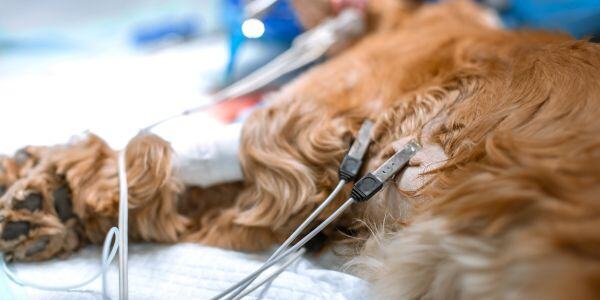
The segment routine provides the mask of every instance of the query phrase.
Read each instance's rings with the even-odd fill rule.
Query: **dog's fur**
[[[366,117],[377,121],[364,172],[374,168],[410,138],[418,138],[426,147],[397,180],[369,202],[353,206],[324,236],[354,241],[362,250],[350,263],[354,270],[374,283],[374,292],[383,299],[540,298],[600,298],[600,46],[563,35],[538,32],[510,32],[493,27],[486,12],[465,0],[425,6],[404,0],[371,1],[369,8],[370,33],[338,56],[311,70],[273,96],[266,107],[255,111],[244,125],[240,155],[246,181],[201,189],[181,186],[170,167],[173,154],[167,143],[154,135],[140,135],[132,140],[126,149],[130,203],[131,236],[135,240],[166,242],[189,241],[241,250],[260,250],[284,239],[337,183],[336,170],[351,137]],[[117,155],[98,137],[90,136],[63,146],[44,148],[30,147],[2,161],[0,184],[8,188],[0,204],[0,248],[18,260],[38,260],[69,253],[87,242],[99,243],[118,215]],[[322,219],[350,195],[347,187]]]

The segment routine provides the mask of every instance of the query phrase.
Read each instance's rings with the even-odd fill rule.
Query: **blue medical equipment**
[[[506,8],[500,11],[502,19],[506,26],[510,28],[520,27],[539,28],[550,30],[558,30],[566,32],[578,38],[600,35],[600,0],[511,0],[506,6]]]
[[[533,28],[566,32],[578,38],[596,36],[600,36],[600,0],[481,0],[479,1],[490,6],[497,10],[505,26],[509,28]]]
[[[264,26],[264,31],[257,40],[270,43],[282,44],[289,46],[294,38],[301,33],[303,29],[299,22],[291,5],[288,1],[282,0],[276,3],[266,12],[260,17],[260,21]],[[245,14],[245,7],[246,1],[242,0],[225,0],[222,9],[222,17],[228,29],[229,41],[229,58],[226,70],[226,80],[230,81],[236,64],[236,60],[243,45],[249,38],[245,36],[242,30],[242,26],[247,17]]]

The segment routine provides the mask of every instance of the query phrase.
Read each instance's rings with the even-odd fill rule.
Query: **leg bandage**
[[[187,185],[206,187],[216,184],[244,180],[238,153],[242,128],[242,123],[225,125],[217,121],[208,119],[200,115],[181,118],[153,129],[153,132],[170,143],[176,155],[173,166],[181,181]]]

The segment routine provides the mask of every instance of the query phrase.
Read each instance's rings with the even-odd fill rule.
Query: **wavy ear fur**
[[[529,32],[511,33],[481,28],[454,27],[450,17],[437,20],[441,30],[434,35],[434,24],[413,27],[423,38],[436,40],[457,33],[439,53],[453,67],[438,72],[429,82],[440,82],[439,87],[448,86],[448,78],[460,93],[457,102],[445,107],[443,120],[428,136],[442,146],[449,159],[444,166],[434,171],[434,179],[416,193],[399,199],[407,203],[401,222],[387,217],[388,226],[364,245],[362,255],[350,264],[375,283],[374,293],[383,299],[465,299],[488,298],[551,299],[596,299],[599,295],[600,262],[598,220],[600,216],[600,204],[597,200],[600,189],[600,111],[600,47],[583,41],[574,41],[564,36]],[[386,128],[380,136],[384,139],[409,134],[412,122],[401,106],[385,120]],[[423,16],[447,13],[454,15],[457,2],[422,9]],[[365,216],[383,222],[382,211],[367,206]],[[420,62],[431,67],[435,60]],[[419,14],[413,16],[412,22],[422,18]],[[420,97],[426,98],[427,92],[422,92]]]

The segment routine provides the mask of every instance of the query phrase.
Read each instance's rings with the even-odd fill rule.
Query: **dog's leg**
[[[350,120],[336,116],[328,117],[330,106],[322,105],[315,105],[314,110],[322,110],[323,114],[318,112],[306,113],[312,104],[299,101],[283,101],[255,111],[245,123],[240,146],[240,157],[245,179],[244,188],[237,196],[232,206],[198,216],[198,230],[186,237],[187,241],[240,250],[260,250],[285,239],[319,203],[326,198],[327,194],[337,183],[337,169],[352,135],[351,130],[357,130],[363,119]],[[341,194],[337,204],[341,204],[343,200]],[[332,212],[328,210],[322,216]],[[295,99],[284,97],[279,99]]]
[[[200,221],[200,229],[184,238],[184,241],[201,243],[206,245],[238,250],[253,251],[263,250],[275,243],[277,240],[276,235],[270,227],[266,226],[249,226],[235,221],[243,212],[236,208],[228,208],[207,213],[203,215]]]
[[[70,252],[76,249],[84,242],[101,243],[109,229],[117,224],[119,194],[117,166],[117,154],[97,137],[91,135],[69,145],[49,148],[46,154],[36,158],[38,162],[21,178],[17,179],[0,199],[0,249],[17,260],[39,260]],[[163,242],[175,242],[187,227],[187,219],[177,213],[176,195],[182,189],[172,174],[170,163],[172,153],[167,143],[153,135],[139,135],[130,142],[126,150],[129,192],[130,224],[130,236],[134,239]],[[3,164],[10,165],[19,161],[14,159]]]
[[[326,192],[336,184],[335,170],[347,142],[342,137],[348,130],[334,121],[322,122],[307,120],[292,107],[263,110],[247,126],[241,153],[246,177],[245,188],[227,205],[218,205],[197,213],[190,213],[178,207],[178,194],[183,190],[172,170],[172,152],[167,142],[154,135],[141,135],[134,138],[126,148],[127,173],[129,190],[130,236],[134,240],[169,242],[188,240],[221,247],[248,250],[263,249],[287,236],[309,211],[325,198]],[[39,260],[70,253],[86,242],[101,243],[109,229],[117,224],[119,198],[117,154],[98,137],[91,135],[69,145],[52,147],[25,176],[19,179],[17,175],[5,176],[7,182],[15,181],[2,198],[0,213],[0,249],[17,260]],[[207,195],[184,202],[205,201]],[[196,219],[195,225],[189,221],[190,217]],[[294,138],[290,139],[290,132],[295,132]]]

